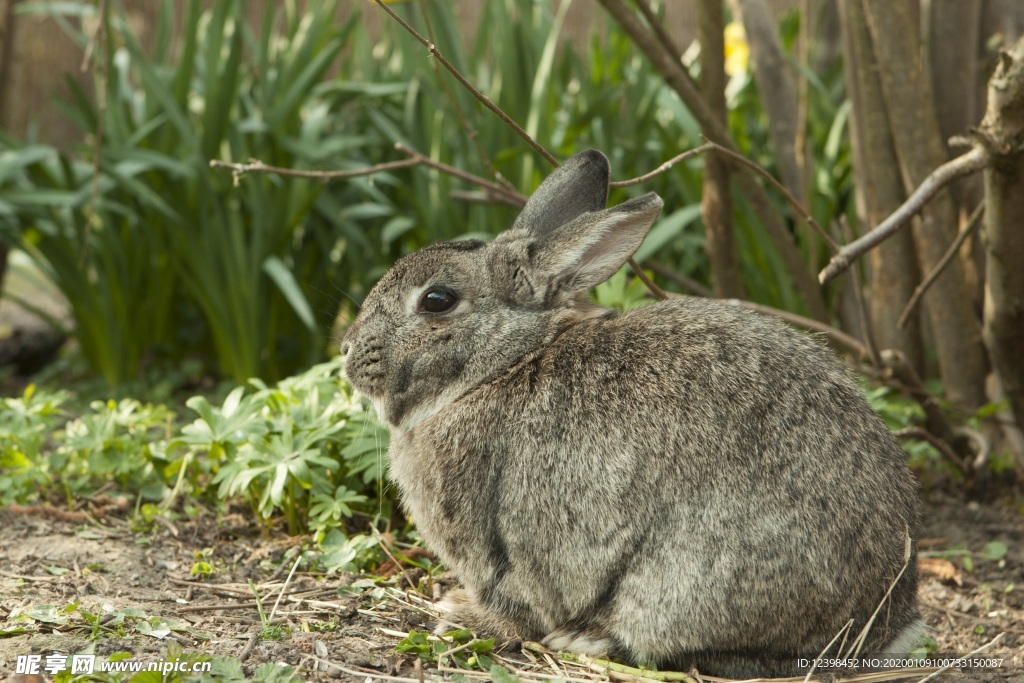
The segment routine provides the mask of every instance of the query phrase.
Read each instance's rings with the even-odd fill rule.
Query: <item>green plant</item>
[[[1006,545],[1000,541],[990,541],[984,545],[981,551],[973,552],[961,546],[956,546],[948,550],[925,553],[925,557],[936,557],[948,559],[959,558],[965,570],[970,573],[974,571],[974,559],[979,558],[989,562],[998,562],[1006,556],[1008,549]]]
[[[450,666],[449,662],[460,668],[467,669],[477,669],[489,673],[494,665],[493,660],[488,655],[494,648],[495,643],[494,639],[481,640],[474,637],[469,629],[461,629],[446,633],[443,638],[431,636],[423,632],[413,631],[396,645],[395,651],[400,654],[417,655],[423,662],[438,666]]]
[[[211,485],[217,485],[217,496],[224,501],[240,494],[248,500],[259,519],[267,523],[276,512],[283,512],[293,534],[311,527],[321,531],[339,527],[359,507],[366,507],[371,499],[361,491],[384,481],[383,451],[386,447],[386,435],[366,412],[362,403],[353,398],[347,384],[337,379],[342,360],[336,359],[272,386],[253,380],[256,391],[245,396],[243,386],[231,392],[220,407],[211,406],[204,397],[193,397],[186,404],[200,416],[181,430],[181,435],[168,444],[168,451],[176,457],[178,478],[185,476],[185,469],[196,463],[196,475],[212,474]],[[377,455],[370,463],[363,445],[372,444]]]
[[[108,37],[97,46],[97,106],[70,80],[72,99],[62,109],[99,148],[95,186],[92,164],[37,147],[5,149],[10,164],[0,167],[0,219],[70,301],[82,354],[111,387],[135,376],[146,353],[175,358],[213,348],[216,368],[239,383],[257,375],[273,380],[319,359],[337,307],[331,285],[337,278],[337,247],[333,228],[314,207],[323,187],[318,181],[251,178],[234,190],[231,176],[209,169],[210,159],[226,156],[292,167],[316,165],[328,154],[359,147],[361,137],[334,125],[327,101],[318,92],[319,83],[338,58],[356,22],[336,25],[336,1],[309,2],[300,13],[294,3],[267,3],[257,30],[248,28],[246,3],[236,0],[216,3],[205,13],[199,0],[189,0],[183,8],[178,50],[172,50],[171,28],[180,9],[172,0],[164,0],[151,45],[142,46],[119,11],[99,18]],[[92,4],[70,3],[60,7],[82,15],[95,13]],[[73,37],[83,46],[87,39],[64,22]]]
[[[102,487],[113,485],[111,494],[125,493],[141,501],[131,523],[139,531],[151,529],[158,514],[173,514],[172,506],[185,491],[204,500],[226,504],[241,496],[249,502],[260,520],[268,525],[276,514],[283,513],[293,534],[312,528],[321,542],[357,513],[388,515],[392,504],[384,497],[386,434],[360,400],[353,397],[347,383],[338,376],[342,360],[336,359],[270,386],[256,379],[249,394],[244,386],[233,389],[219,407],[199,395],[186,402],[198,417],[183,426],[165,406],[144,404],[134,399],[93,403],[71,420],[62,410],[66,396],[29,387],[21,397],[3,399],[0,413],[0,504],[44,500],[59,491],[69,503]],[[372,561],[367,547],[350,545],[346,536],[335,534],[324,551],[336,554],[335,567]],[[214,566],[201,557],[194,568],[195,573],[214,572]]]

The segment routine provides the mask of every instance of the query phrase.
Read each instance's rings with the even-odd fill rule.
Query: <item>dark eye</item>
[[[430,289],[425,292],[420,303],[420,309],[427,312],[434,313],[443,313],[448,311],[455,307],[458,302],[456,295],[449,291],[442,289]]]

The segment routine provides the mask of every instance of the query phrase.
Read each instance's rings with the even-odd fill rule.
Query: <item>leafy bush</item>
[[[223,505],[240,496],[248,501],[260,520],[269,525],[274,515],[283,513],[293,534],[312,529],[323,535],[342,526],[356,512],[389,514],[391,505],[384,498],[386,434],[338,375],[341,360],[334,360],[272,386],[253,380],[255,391],[245,394],[245,387],[236,387],[219,407],[198,395],[186,403],[198,416],[193,422],[180,426],[166,407],[145,405],[134,399],[92,403],[78,418],[70,418],[62,409],[69,397],[28,388],[21,397],[4,399],[0,419],[0,504],[44,501],[59,492],[72,501],[109,484],[118,492],[171,506],[182,492]]]

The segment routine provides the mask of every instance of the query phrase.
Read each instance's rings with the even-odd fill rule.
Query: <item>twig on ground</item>
[[[281,587],[276,600],[268,618],[268,623],[273,621],[279,605],[287,589],[298,566],[302,559],[302,554],[298,553],[290,571],[284,583]]]
[[[926,278],[917,287],[902,312],[897,322],[898,328],[903,329],[908,321],[912,312],[929,288],[938,278],[955,256],[960,248],[966,240],[981,224],[981,218],[984,213],[984,201],[974,209],[967,223],[951,244],[947,251]]]
[[[991,648],[1005,636],[1005,633],[1000,633],[987,643],[969,653],[962,658],[954,658],[949,663],[921,679],[917,683],[925,683],[929,680],[934,678],[957,665],[957,659],[969,659],[982,652]]]
[[[832,258],[830,262],[820,273],[818,278],[821,285],[826,283],[845,270],[858,258],[893,234],[919,213],[930,199],[952,181],[960,177],[974,173],[989,166],[994,158],[991,152],[979,145],[963,155],[952,160],[935,169],[917,188],[904,203],[880,224],[862,237],[843,247]]]
[[[249,657],[257,642],[259,633],[257,632],[252,632],[249,637],[246,644],[238,657],[240,662],[244,662]]]
[[[378,544],[389,558],[395,565],[397,569],[402,575],[412,591],[417,591],[417,587],[413,582],[405,570],[402,564],[395,556],[387,546],[385,540],[376,526],[371,523],[369,526],[373,533],[376,539]]]

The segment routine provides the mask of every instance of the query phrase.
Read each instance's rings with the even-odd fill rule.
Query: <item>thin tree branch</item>
[[[962,451],[957,447],[956,432],[936,398],[925,388],[920,378],[903,353],[895,349],[887,349],[880,353],[884,371],[883,377],[895,378],[902,386],[902,390],[920,405],[925,415],[925,429],[964,457],[970,457],[970,450]]]
[[[680,59],[682,55],[682,51],[665,30],[663,24],[658,18],[647,0],[634,0],[638,8],[652,30],[658,40],[666,51],[675,59]]]
[[[860,273],[857,268],[852,268],[848,271],[851,277],[852,290],[857,309],[858,319],[863,336],[863,340],[868,350],[872,364],[877,367],[881,367],[879,349],[874,336],[871,317],[864,295]],[[842,233],[844,239],[848,240],[852,239],[852,232],[845,216],[840,216],[837,227]]]
[[[350,171],[320,171],[293,169],[267,165],[257,159],[244,164],[213,160],[209,162],[211,168],[232,171],[236,179],[247,173],[277,174],[282,176],[306,178],[324,181],[343,180],[404,168],[419,166],[426,166],[484,188],[498,201],[522,208],[526,201],[526,197],[515,191],[497,183],[466,172],[446,164],[434,160],[398,142],[394,147],[410,158],[388,162]]]
[[[860,360],[870,360],[870,354],[866,346],[854,337],[832,326],[817,320],[786,311],[745,300],[727,299],[723,302],[775,317],[794,325],[811,331],[821,333],[828,337],[832,342],[849,350]]]
[[[212,169],[231,170],[236,180],[247,173],[275,174],[283,176],[313,179],[324,181],[342,180],[369,175],[392,170],[416,166],[422,163],[419,158],[410,158],[391,162],[388,162],[350,171],[325,171],[303,170],[266,165],[258,159],[254,159],[247,163],[235,163],[218,160],[210,160],[209,165]]]
[[[642,265],[669,281],[673,282],[696,295],[705,298],[714,298],[714,292],[709,288],[694,280],[679,273],[673,269],[657,261],[650,259],[646,259]]]
[[[653,170],[647,173],[635,178],[627,180],[610,182],[609,186],[613,188],[623,188],[643,183],[667,171],[680,162],[692,157],[703,154],[719,146],[712,143],[707,143],[682,153],[674,157],[663,163]]]
[[[513,189],[506,188],[502,185],[471,174],[449,165],[433,160],[419,152],[400,143],[395,143],[395,149],[417,160],[420,164],[437,170],[485,188],[514,202],[520,207],[525,205],[527,198]]]
[[[601,4],[631,38],[639,50],[645,55],[668,85],[673,89],[697,121],[705,135],[734,152],[738,152],[725,124],[717,119],[701,97],[697,86],[676,55],[668,49],[647,29],[639,16],[622,0],[598,0]],[[827,312],[821,290],[796,246],[792,235],[772,208],[771,202],[765,189],[746,174],[739,174],[737,182],[784,261],[802,300],[815,319],[826,320]]]
[[[705,146],[710,146],[715,152],[727,157],[762,176],[777,190],[781,193],[791,208],[805,220],[826,242],[834,251],[838,251],[840,246],[817,222],[810,213],[801,203],[785,186],[757,164],[738,153],[730,149],[704,138],[706,142]]]
[[[970,477],[972,473],[947,443],[922,427],[907,427],[894,432],[893,435],[902,440],[907,440],[912,439],[926,442],[935,448],[943,457],[957,468],[965,476]]]
[[[630,266],[639,279],[643,282],[651,293],[657,298],[661,300],[666,300],[670,296],[666,293],[651,280],[631,255],[627,261]]]
[[[463,87],[467,89],[473,96],[496,115],[554,167],[559,165],[557,159],[534,139],[485,95],[479,91],[455,69],[437,49],[435,45],[422,36],[381,0],[375,0],[377,4],[418,41],[426,47],[430,55],[436,58],[439,63],[455,77]]]
[[[917,287],[902,312],[897,322],[898,328],[903,329],[907,323],[912,312],[931,285],[935,282],[966,240],[981,224],[980,220],[984,213],[984,201],[978,205],[969,218],[967,225],[961,230],[944,255],[925,279]]]
[[[514,191],[515,187],[496,168],[480,141],[479,134],[469,123],[464,115],[457,99],[449,86],[447,79],[443,77],[438,68],[438,64],[435,60],[432,65],[438,82],[442,88],[463,130],[476,149],[481,160],[497,181],[507,188]],[[419,0],[419,6],[431,44],[434,40],[433,29],[428,10],[426,0]]]
[[[990,166],[994,156],[983,146],[977,145],[970,151],[936,168],[917,188],[906,201],[878,226],[860,238],[842,248],[819,274],[819,282],[823,285],[851,266],[852,262],[889,237],[906,224],[919,212],[930,199],[948,184],[957,178],[974,173]]]
[[[780,319],[801,328],[824,334],[835,344],[849,350],[859,359],[871,359],[871,355],[867,347],[854,337],[836,328],[816,320],[746,300],[736,299],[718,299],[722,302],[751,310]],[[703,298],[715,298],[711,290],[699,283],[676,272],[663,264],[647,259],[643,264],[656,273],[680,285]],[[681,295],[669,292],[668,297],[676,297]]]

